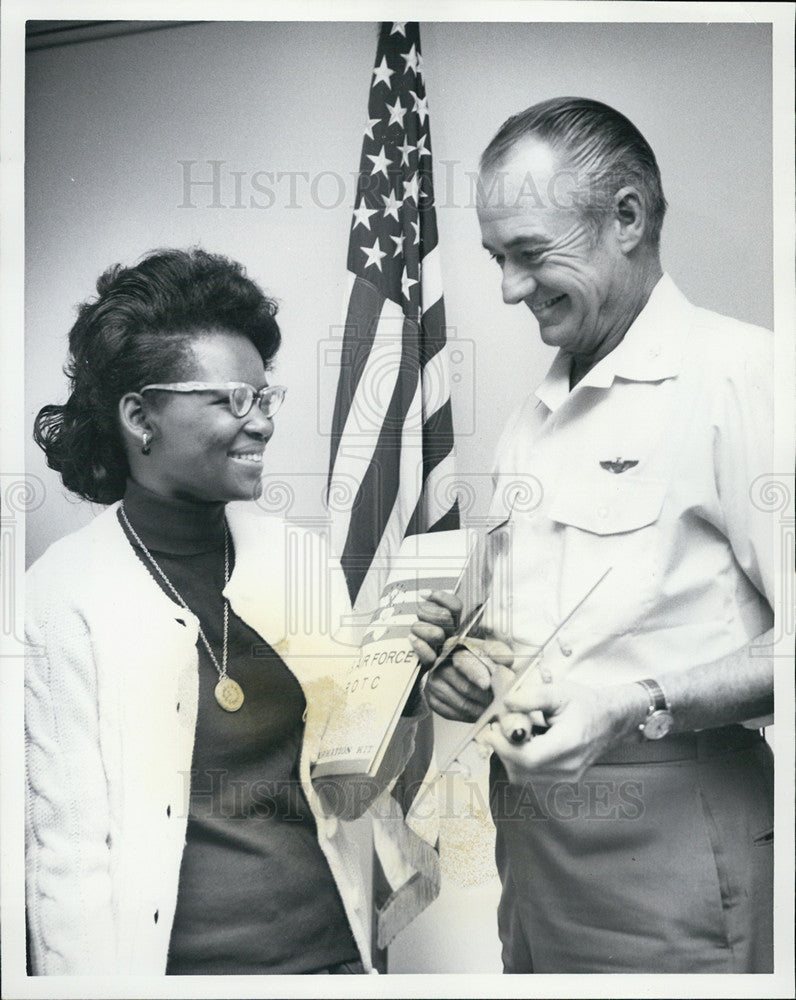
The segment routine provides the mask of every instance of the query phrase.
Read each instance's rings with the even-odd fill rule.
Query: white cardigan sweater
[[[35,974],[164,974],[186,832],[198,692],[197,618],[165,596],[125,538],[113,505],[87,526],[57,542],[31,567],[27,579],[26,751],[28,796],[26,814],[27,917]],[[346,836],[345,823],[326,813],[310,782],[310,765],[325,727],[336,674],[355,651],[334,642],[329,635],[333,574],[321,538],[299,527],[230,507],[227,514],[236,552],[235,568],[225,591],[233,610],[279,652],[303,688],[307,706],[305,735],[300,758],[300,778],[317,823],[319,843],[329,863],[366,968],[370,970],[369,904],[363,882],[361,849]],[[417,719],[402,719],[380,775],[398,774],[412,751]],[[394,823],[396,847],[405,839]]]

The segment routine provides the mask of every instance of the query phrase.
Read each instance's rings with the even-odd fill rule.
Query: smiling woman
[[[259,388],[282,340],[276,318],[277,306],[249,279],[240,265],[203,251],[167,250],[151,254],[133,268],[111,267],[97,281],[98,298],[82,305],[69,337],[71,394],[65,405],[45,405],[36,419],[33,436],[46,453],[49,466],[60,472],[65,486],[86,499],[105,504],[121,499],[132,470],[145,468],[135,457],[140,452],[158,462],[166,448],[182,466],[178,443],[162,432],[161,421],[167,420],[168,398],[155,392],[150,406],[139,396],[142,388],[212,371],[215,381],[232,379],[240,371]],[[201,487],[200,498],[207,499],[207,487]],[[152,454],[156,436],[160,455]]]
[[[133,268],[113,267],[98,280],[98,298],[81,306],[70,336],[70,396],[65,404],[44,406],[36,420],[35,437],[70,491],[110,507],[89,525],[53,544],[28,572],[27,636],[31,653],[26,670],[27,820],[27,916],[32,970],[35,974],[162,973],[185,974],[361,972],[371,967],[358,853],[331,812],[358,815],[405,763],[416,718],[404,718],[372,788],[323,803],[308,777],[347,654],[329,634],[346,603],[318,540],[306,532],[225,504],[259,497],[264,454],[286,389],[268,385],[266,375],[280,342],[275,305],[235,262],[198,250],[154,252]],[[329,600],[319,621],[312,615],[323,595]],[[303,623],[300,635],[289,631],[292,620]]]
[[[212,329],[196,337],[190,348],[189,365],[199,381],[151,384],[121,398],[119,408],[123,434],[135,443],[147,434],[147,453],[140,458],[134,445],[128,450],[133,479],[162,495],[178,499],[213,501],[249,500],[260,495],[264,450],[274,430],[272,418],[284,397],[284,387],[266,387],[263,360],[250,340],[241,335]]]

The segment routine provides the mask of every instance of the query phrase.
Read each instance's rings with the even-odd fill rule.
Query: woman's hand
[[[465,645],[458,646],[446,660],[429,675],[425,689],[425,695],[430,707],[444,718],[468,722],[475,721],[494,698],[493,679],[501,668],[509,668],[513,661],[513,653],[507,645],[497,640],[468,638]]]
[[[425,693],[429,706],[444,718],[460,721],[475,721],[493,698],[492,679],[499,665],[510,666],[513,661],[513,654],[508,646],[496,640],[467,638],[466,643],[456,647],[446,659],[430,674],[426,682]],[[412,627],[410,639],[421,663],[427,668],[435,663],[445,641],[456,629],[462,609],[462,603],[456,595],[446,591],[435,591],[418,608],[418,622]]]
[[[434,664],[446,638],[454,632],[458,624],[462,609],[462,602],[454,593],[446,591],[433,591],[418,608],[418,621],[412,626],[410,640],[422,665],[427,668]]]

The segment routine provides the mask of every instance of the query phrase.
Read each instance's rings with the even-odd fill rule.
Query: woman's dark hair
[[[80,304],[76,321],[69,334],[69,357],[64,370],[70,381],[70,396],[64,405],[49,404],[40,410],[34,424],[34,440],[45,452],[49,467],[59,472],[66,488],[88,500],[108,505],[123,496],[129,469],[119,424],[118,404],[123,395],[151,383],[183,380],[193,374],[191,344],[197,336],[216,330],[241,334],[253,343],[268,370],[282,338],[275,317],[278,307],[235,261],[199,249],[183,250],[168,249],[152,252],[133,267],[112,266],[97,280],[97,298]]]

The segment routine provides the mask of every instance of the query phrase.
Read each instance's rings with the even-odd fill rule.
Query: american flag
[[[392,556],[406,535],[458,527],[458,505],[445,488],[452,480],[452,428],[444,314],[433,189],[429,122],[417,22],[382,24],[373,73],[348,254],[349,296],[332,430],[329,495],[334,514],[333,535],[355,609],[368,611],[377,605]]]
[[[377,606],[393,555],[406,535],[459,527],[459,512],[453,484],[453,438],[444,309],[433,188],[430,131],[418,23],[389,22],[381,24],[372,78],[348,254],[349,294],[332,431],[329,484],[333,544],[344,569],[353,608],[367,613]],[[389,843],[380,841],[377,823],[374,886],[378,933],[374,937],[380,948],[437,894],[439,882],[433,828],[401,831],[405,846],[417,861],[411,878],[388,855]],[[414,757],[392,791],[390,822],[400,825],[432,760],[432,725],[429,717],[418,733]]]

